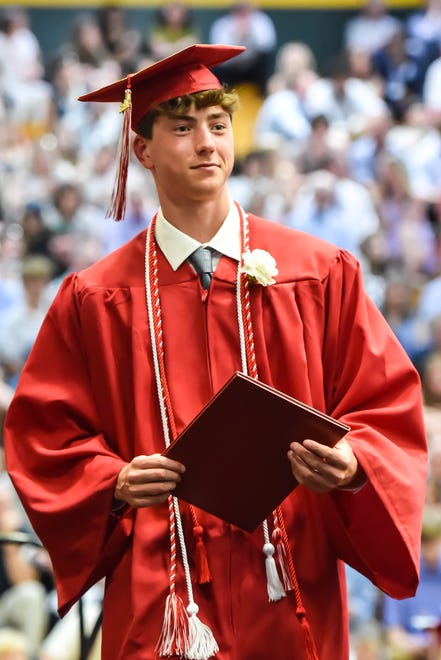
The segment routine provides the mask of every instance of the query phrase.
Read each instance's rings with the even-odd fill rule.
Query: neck
[[[184,233],[202,243],[208,242],[217,232],[223,223],[228,213],[230,206],[230,201],[228,193],[224,193],[219,198],[187,204],[175,204],[169,200],[160,200],[162,211],[168,222]]]

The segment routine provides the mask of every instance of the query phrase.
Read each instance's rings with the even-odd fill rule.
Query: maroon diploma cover
[[[349,431],[350,427],[303,403],[237,371],[167,449],[163,454],[184,464],[187,470],[172,494],[251,533],[298,485],[292,474],[287,456],[290,443],[310,438],[332,447]]]

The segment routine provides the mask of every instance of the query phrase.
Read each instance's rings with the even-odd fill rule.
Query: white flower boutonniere
[[[261,249],[253,249],[255,250],[245,252],[242,256],[243,262],[241,272],[245,273],[252,282],[265,286],[271,285],[275,283],[274,277],[277,276],[278,272],[276,261],[270,253]]]

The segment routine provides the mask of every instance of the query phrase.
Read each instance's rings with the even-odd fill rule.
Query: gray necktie
[[[212,252],[211,248],[201,246],[198,248],[189,256],[188,260],[193,266],[197,272],[199,274],[202,286],[205,290],[209,288],[213,271],[212,258]]]

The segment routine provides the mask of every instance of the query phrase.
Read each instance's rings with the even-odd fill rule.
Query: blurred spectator
[[[21,227],[17,223],[4,227],[0,232],[0,318],[2,319],[4,312],[23,300],[24,294],[21,275],[22,259],[24,253],[23,234]]]
[[[420,582],[414,597],[399,601],[385,596],[383,604],[383,621],[386,628],[386,638],[388,650],[388,657],[392,660],[430,660],[438,658],[441,649],[439,634],[439,628],[441,624],[441,513],[439,508],[426,505],[423,521],[421,557]]]
[[[26,554],[25,547],[13,543],[3,542],[0,546],[0,626],[9,626],[17,629],[25,635],[31,655],[35,655],[47,631],[48,621],[48,613],[47,592],[40,579],[40,573],[38,567],[28,558],[34,556]],[[11,483],[3,478],[0,483],[0,534],[13,532],[22,531],[24,526]]]
[[[0,369],[0,445],[2,445],[3,439],[3,427],[6,413],[13,396],[14,389],[5,382],[4,377],[3,369]]]
[[[441,323],[441,315],[437,317],[438,339],[439,343],[437,349],[429,353],[422,367],[422,376],[424,392],[424,398],[426,406],[441,410]]]
[[[416,366],[430,346],[430,333],[428,325],[416,315],[416,293],[406,272],[406,276],[392,276],[387,282],[384,300],[381,310],[389,324],[412,361]]]
[[[272,71],[272,58],[275,52],[277,44],[277,37],[274,23],[268,14],[255,8],[251,2],[240,2],[233,5],[228,13],[215,20],[212,24],[209,35],[209,42],[213,44],[220,43],[228,45],[241,45],[246,47],[246,51],[233,59],[221,65],[215,73],[223,81],[231,85],[247,82],[255,84],[262,94],[265,94],[267,81]]]
[[[418,314],[423,320],[430,321],[441,315],[441,274],[423,284],[421,288],[420,297],[418,307]]]
[[[371,192],[367,188],[352,177],[349,168],[349,149],[341,148],[335,149],[330,154],[325,168],[337,177],[336,188],[336,194],[339,205],[346,210],[347,216],[351,215],[358,220],[351,222],[351,232],[354,236],[359,247],[367,237],[373,234],[378,230],[380,223],[378,214],[374,204],[374,200]]]
[[[38,655],[38,660],[78,660],[80,656],[79,611],[79,606],[77,602],[62,619],[57,621],[43,642]],[[102,608],[103,584],[100,582],[95,585],[82,596],[84,632],[87,637],[92,636],[94,627],[100,615]],[[87,660],[101,660],[101,630],[99,629],[92,647],[87,655]]]
[[[255,124],[255,142],[258,147],[263,148],[267,147],[285,149],[291,145],[294,150],[303,144],[310,134],[311,127],[303,109],[301,92],[298,88],[299,74],[292,73],[292,77],[285,75],[285,88],[276,90],[268,95],[264,101],[258,113]]]
[[[401,24],[399,20],[388,13],[384,0],[365,0],[361,10],[352,18],[347,21],[344,31],[344,46],[347,51],[360,51],[365,53],[372,54],[376,52],[383,47],[396,32],[400,28]]]
[[[100,31],[103,44],[106,49],[108,54],[119,63],[121,67],[122,75],[126,75],[134,71],[138,70],[138,60],[141,48],[142,38],[140,30],[129,25],[127,13],[124,8],[116,5],[104,5],[97,10],[97,21]]]
[[[41,49],[38,41],[30,27],[27,12],[22,8],[10,7],[3,9],[0,13],[0,95],[4,100],[9,117],[25,134],[32,137],[40,135],[46,130],[49,121],[51,92],[50,87],[44,79],[44,69]]]
[[[70,41],[67,48],[67,52],[71,49],[82,65],[87,65],[91,67],[98,67],[108,56],[101,30],[96,17],[92,14],[88,13],[82,13],[75,18],[72,27],[70,37]]]
[[[318,170],[306,176],[305,181],[299,190],[292,209],[288,212],[285,223],[292,227],[319,237],[340,247],[344,248],[357,255],[359,251],[359,245],[357,239],[357,224],[354,220],[353,214],[340,204],[337,197],[337,177],[325,170]]]
[[[106,83],[116,72],[121,78],[121,63],[116,60],[107,49],[96,14],[84,12],[76,16],[73,22],[69,38],[62,46],[56,57],[62,62],[74,58],[80,65],[80,72],[87,90],[94,89]]]
[[[378,191],[379,195],[378,206],[383,230],[385,235],[390,263],[410,274],[431,276],[435,272],[437,265],[437,250],[436,237],[428,215],[428,208],[426,204],[412,196],[409,181],[409,175],[402,162],[384,153],[379,161],[378,176]]]
[[[153,59],[158,60],[168,56],[186,47],[198,42],[199,38],[199,32],[193,20],[193,16],[188,6],[182,2],[170,1],[172,2],[166,2],[157,10],[153,25],[147,37],[147,47]]]
[[[0,660],[31,660],[31,656],[29,652],[29,645],[27,641],[26,636],[13,628],[7,627],[0,629]]]
[[[438,203],[441,186],[441,134],[437,128],[433,128],[427,120],[427,115],[421,103],[410,105],[405,115],[402,122],[391,127],[385,139],[385,147],[389,153],[400,161],[405,167],[408,177],[410,195],[417,199],[424,200],[428,203]]]
[[[387,105],[370,84],[360,79],[351,77],[348,55],[343,53],[331,59],[329,63],[329,76],[320,78],[311,84],[306,91],[304,101],[305,112],[311,119],[319,115],[324,115],[332,128],[340,130],[344,135],[359,136],[369,132],[378,120],[388,115]]]
[[[355,660],[378,660],[380,648],[381,628],[377,615],[380,601],[380,591],[365,577],[349,566],[345,566],[348,597],[349,624],[351,641],[351,657]]]
[[[33,254],[39,254],[51,258],[50,249],[50,241],[53,235],[50,229],[45,225],[40,205],[30,203],[25,208],[19,222],[23,230],[24,254],[28,255]]]
[[[300,148],[297,156],[296,161],[301,172],[308,173],[320,169],[326,169],[336,147],[333,143],[333,135],[329,128],[329,120],[323,115],[318,115],[310,121],[311,130],[310,134],[303,147]]]
[[[88,267],[97,261],[103,254],[104,247],[102,241],[93,236],[88,236],[80,234],[67,234],[58,236],[53,239],[52,243],[56,242],[56,248],[54,249],[64,264],[64,269],[62,273],[57,272],[55,277],[46,285],[42,294],[42,304],[47,309],[52,302],[64,278],[74,272],[76,272]]]
[[[423,9],[419,9],[411,13],[407,20],[406,29],[411,45],[413,52],[417,54],[426,54],[430,60],[435,58],[439,52],[439,48],[441,44],[441,0],[425,0]]]
[[[372,58],[374,69],[382,78],[384,85],[383,97],[396,120],[400,121],[411,102],[421,100],[425,75],[430,61],[424,53],[415,53],[409,47],[404,28],[396,31],[379,51],[375,53]]]
[[[157,208],[157,204],[145,194],[141,195],[139,191],[133,190],[128,193],[126,214],[123,222],[115,222],[111,221],[107,227],[103,242],[104,252],[107,253],[119,247],[132,238],[148,226]]]
[[[423,85],[422,100],[429,113],[432,125],[435,125],[441,121],[441,54],[428,66]]]
[[[267,85],[267,93],[270,94],[280,89],[284,89],[289,81],[295,79],[297,80],[297,88],[302,97],[304,91],[311,82],[317,78],[316,67],[316,60],[312,50],[306,43],[300,42],[286,42],[277,50],[273,75],[270,78]]]
[[[51,276],[52,264],[45,256],[27,256],[23,261],[22,274],[24,289],[24,299],[22,303],[15,305],[3,312],[0,327],[0,363],[4,367],[6,375],[6,381],[11,387],[15,387],[17,380],[38,332],[47,310],[42,297],[43,291]]]
[[[83,192],[81,186],[70,183],[63,183],[56,187],[53,193],[52,204],[52,208],[48,210],[46,216],[48,224],[54,233],[59,235],[70,234],[80,234],[101,237],[103,233],[103,219],[104,215],[103,210],[91,204],[85,202]]]
[[[233,199],[237,201],[245,208],[255,210],[251,212],[261,211],[262,198],[267,195],[271,184],[271,180],[268,171],[268,164],[269,152],[264,150],[257,150],[251,152],[239,162],[236,162],[235,169],[228,183],[230,193]]]

